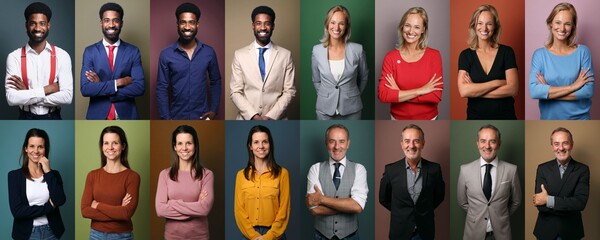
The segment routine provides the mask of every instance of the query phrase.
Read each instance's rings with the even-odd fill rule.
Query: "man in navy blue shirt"
[[[219,108],[221,93],[221,77],[216,56],[214,49],[195,38],[199,26],[200,10],[196,5],[189,3],[183,3],[176,10],[177,26],[179,37],[178,41],[169,46],[162,51],[159,58],[159,68],[156,91],[159,112],[161,119],[207,120],[214,119]],[[210,82],[207,81],[207,74]]]

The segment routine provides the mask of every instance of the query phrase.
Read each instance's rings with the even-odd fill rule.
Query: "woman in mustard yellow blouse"
[[[274,158],[274,143],[270,131],[266,126],[258,125],[251,128],[248,135],[247,144],[249,160],[246,167],[238,172],[236,178],[234,208],[236,222],[239,229],[246,239],[257,240],[286,239],[285,232],[289,220],[290,206],[290,192],[289,175],[287,170],[277,164]]]

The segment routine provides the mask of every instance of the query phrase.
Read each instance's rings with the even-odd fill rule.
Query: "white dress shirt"
[[[267,48],[263,54],[263,55],[265,62],[265,75],[268,71],[267,70],[269,66],[270,53],[272,52],[269,50],[273,47],[272,42],[269,42],[267,45],[263,46],[259,45],[255,40],[254,43],[254,47],[256,50],[257,58],[257,62],[260,57],[260,48]],[[258,65],[257,66],[258,68]],[[266,78],[266,75],[265,76]]]
[[[27,62],[27,73],[29,89],[23,90],[15,90],[10,83],[9,77],[13,75],[21,77],[21,48],[16,49],[8,55],[6,62],[6,69],[5,86],[7,102],[9,106],[19,106],[24,110],[37,115],[42,115],[47,114],[55,107],[62,105],[71,103],[73,94],[73,76],[71,63],[71,59],[68,53],[55,45],[56,53],[56,69],[54,82],[59,82],[59,91],[46,96],[43,88],[49,84],[51,65],[51,49],[50,45],[47,41],[45,47],[39,54],[27,44],[25,47]]]
[[[363,210],[367,200],[368,191],[367,176],[367,171],[363,165],[355,162],[355,177],[354,182],[351,188],[351,198],[360,205]],[[320,162],[312,165],[309,171],[307,178],[307,194],[315,192],[314,185],[318,186],[322,192],[322,187],[319,180],[320,166]],[[345,157],[338,162],[341,163],[339,169],[340,173],[340,177],[343,178],[346,162],[349,160]],[[330,170],[333,177],[335,169],[334,163],[337,163],[330,156],[329,161]]]

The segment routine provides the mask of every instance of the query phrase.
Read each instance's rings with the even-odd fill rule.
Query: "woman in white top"
[[[333,7],[329,10],[324,23],[324,34],[320,44],[314,45],[312,53],[312,81],[317,92],[316,111],[317,119],[322,120],[339,119],[360,120],[363,106],[361,98],[361,94],[367,86],[368,76],[368,72],[365,53],[363,49],[362,45],[348,41],[351,34],[351,27],[350,14],[344,6],[338,5]]]
[[[48,135],[44,130],[33,128],[27,132],[23,145],[20,158],[22,159],[22,168],[9,172],[8,177],[9,200],[11,212],[14,217],[12,235],[12,239],[57,239],[61,237],[65,230],[58,207],[63,205],[66,199],[61,176],[59,172],[50,168],[50,162],[48,158],[50,151],[50,144]]]

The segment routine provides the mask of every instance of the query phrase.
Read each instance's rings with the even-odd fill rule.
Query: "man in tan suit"
[[[461,165],[457,186],[457,202],[466,212],[466,216],[463,236],[463,240],[508,240],[512,239],[510,220],[510,215],[514,213],[521,204],[522,196],[521,188],[516,165],[498,159],[497,153],[501,144],[501,136],[499,130],[494,126],[489,124],[481,127],[478,132],[477,146],[480,153],[480,158],[472,162]]]
[[[271,42],[271,37],[275,27],[275,12],[268,6],[259,6],[254,9],[251,15],[252,27],[256,39],[249,45],[235,51],[232,67],[232,78],[230,82],[231,98],[233,102],[239,110],[236,120],[262,120],[287,119],[286,110],[295,94],[294,79],[294,67],[290,51]]]

